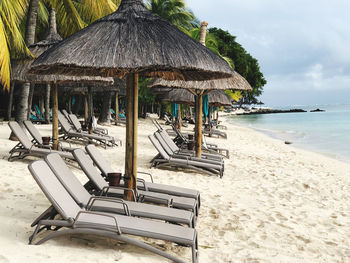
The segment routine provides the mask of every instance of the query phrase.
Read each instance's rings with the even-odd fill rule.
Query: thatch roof
[[[152,13],[147,9],[141,0],[122,0],[119,9],[115,12],[97,21],[66,39],[44,53],[33,63],[31,72],[41,74],[56,74],[123,77],[128,73],[137,73],[144,76],[160,77],[172,80],[176,79],[191,80],[203,80],[230,77],[233,72],[226,61],[213,52],[178,29],[167,21]]]
[[[148,87],[159,87],[178,88],[193,89],[208,90],[219,89],[223,90],[227,89],[242,90],[248,91],[253,89],[252,88],[246,79],[242,77],[239,73],[235,72],[231,78],[203,81],[183,81],[179,80],[171,81],[158,78],[153,81]]]
[[[126,86],[125,79],[116,79],[115,78],[113,86],[109,83],[96,83],[91,85],[91,83],[87,85],[82,83],[79,87],[78,85],[77,87],[75,83],[67,83],[60,86],[59,91],[65,92],[67,93],[74,94],[87,93],[88,91],[88,87],[91,87],[93,92],[114,92],[118,91],[118,93],[119,97],[124,96],[126,96]]]
[[[89,84],[105,82],[110,85],[114,83],[112,78],[105,78],[93,76],[76,76],[54,75],[45,75],[29,74],[29,70],[34,60],[35,59],[26,59],[24,60],[16,60],[12,61],[12,69],[11,80],[13,81],[25,83],[25,82],[36,83],[67,83],[71,82],[78,83],[91,83]],[[51,47],[62,41],[62,39],[56,30],[56,27],[50,25],[50,30],[45,39],[41,41],[29,46],[29,49],[33,55],[37,57],[47,50]],[[50,23],[56,23],[56,19],[51,16],[55,16],[55,14],[51,12]]]
[[[189,90],[185,89],[172,89],[172,90],[166,93],[161,95],[161,99],[164,101],[177,103],[182,104],[194,105],[194,96]],[[208,93],[209,99],[209,104],[212,106],[217,106],[232,105],[232,102],[230,98],[221,90],[213,90]]]

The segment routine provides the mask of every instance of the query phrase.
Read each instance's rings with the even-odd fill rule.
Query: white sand
[[[229,128],[227,140],[208,138],[208,141],[230,149],[230,159],[225,161],[225,172],[223,178],[191,172],[149,169],[149,161],[156,153],[147,136],[156,130],[149,120],[139,120],[139,170],[150,171],[158,182],[195,188],[201,191],[202,203],[197,229],[199,233],[200,262],[350,262],[350,165],[316,154],[297,149],[249,129],[226,124]],[[33,230],[29,225],[37,216],[48,207],[49,203],[27,170],[27,166],[34,158],[21,161],[7,162],[8,152],[16,143],[8,140],[10,130],[4,122],[0,127],[0,190],[0,262],[25,262],[29,263],[48,262],[167,262],[167,260],[138,248],[109,240],[90,236],[76,237],[62,237],[38,246],[28,246],[28,238]],[[100,151],[118,171],[123,171],[124,147]],[[190,263],[190,249],[159,241],[147,240],[186,259]],[[109,127],[110,134],[125,140],[125,127],[114,127]],[[50,125],[39,126],[42,133],[50,136]],[[82,180],[86,180],[80,171],[74,170]]]

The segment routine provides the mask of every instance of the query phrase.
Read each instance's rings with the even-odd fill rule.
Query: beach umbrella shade
[[[52,134],[53,145],[54,149],[58,149],[58,92],[57,85],[62,84],[69,85],[73,88],[76,86],[89,84],[91,85],[105,83],[110,85],[114,82],[113,78],[110,78],[98,76],[87,76],[79,75],[79,76],[56,74],[37,74],[29,72],[34,59],[26,59],[22,60],[13,60],[12,67],[11,81],[36,84],[46,84],[50,85],[53,84],[53,88],[52,92],[53,98],[52,123],[53,127]],[[41,41],[29,46],[29,49],[34,56],[39,56],[47,50],[63,40],[57,32],[56,23],[56,16],[55,11],[53,8],[50,12],[50,29],[45,39]]]
[[[152,13],[148,10],[141,0],[122,0],[117,11],[97,21],[66,39],[40,56],[32,65],[32,72],[45,74],[52,73],[59,73],[73,75],[91,75],[121,77],[126,77],[127,89],[127,110],[125,170],[126,186],[136,190],[137,146],[138,84],[138,76],[160,77],[168,79],[201,80],[231,77],[232,71],[226,61],[185,34],[167,21]],[[133,194],[126,191],[126,198],[131,199]]]
[[[196,115],[195,130],[195,142],[196,156],[201,158],[202,138],[202,119],[203,97],[208,91],[215,89],[225,89],[248,90],[253,90],[249,84],[241,75],[236,72],[234,72],[232,76],[229,78],[220,79],[216,80],[198,81],[191,81],[177,80],[173,81],[158,79],[155,81],[154,86],[162,86],[170,88],[183,88],[187,89],[193,93],[196,97],[195,102]],[[201,22],[200,38],[200,42],[204,47],[205,43],[207,22]]]

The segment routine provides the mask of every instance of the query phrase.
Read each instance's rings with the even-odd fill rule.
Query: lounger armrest
[[[143,189],[146,191],[148,191],[148,188],[144,179],[140,178],[137,178],[137,182],[141,183],[142,185],[143,183]]]
[[[116,189],[130,191],[132,192],[134,200],[137,200],[136,197],[135,191],[132,189],[124,187],[116,186],[105,186],[101,191],[100,196],[107,196],[108,193],[110,189]]]
[[[139,194],[138,200],[141,201],[145,198],[144,197],[150,196],[149,197],[149,198],[156,199],[162,201],[166,201],[168,207],[172,207],[173,205],[173,198],[169,197],[170,198],[166,198],[156,197],[151,195],[147,195],[147,193],[141,193],[143,194]]]
[[[115,198],[96,196],[92,196],[89,200],[86,206],[86,209],[90,211],[92,211],[91,210],[96,202],[101,201],[109,202],[114,203],[122,204],[123,206],[124,212],[126,216],[130,216],[131,215],[130,212],[128,205],[123,201],[124,200],[119,198]]]
[[[138,174],[142,174],[149,175],[152,183],[154,182],[152,174],[145,172],[137,172]]]
[[[72,226],[72,228],[78,228],[80,227],[76,225],[79,223],[79,218],[80,218],[82,214],[87,214],[94,215],[102,217],[110,218],[111,219],[115,222],[116,232],[119,235],[123,234],[122,233],[118,224],[117,219],[113,216],[101,213],[89,211],[79,211]],[[100,228],[103,230],[105,230],[105,228],[101,226]]]

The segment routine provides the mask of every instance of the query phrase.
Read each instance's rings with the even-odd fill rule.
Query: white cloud
[[[350,8],[350,1],[344,0],[335,0],[331,1],[321,0],[283,0],[250,0],[246,1],[236,0],[219,0],[215,1],[203,0],[188,0],[187,4],[200,19],[208,21],[210,26],[215,26],[227,30],[233,35],[237,36],[237,40],[250,53],[258,59],[262,71],[268,82],[264,92],[271,94],[270,98],[274,98],[272,92],[276,91],[296,89],[302,91],[331,91],[343,92],[344,96],[349,98],[350,90],[350,17],[347,12]],[[323,92],[319,93],[315,92],[314,101],[321,100],[320,96],[324,96]],[[276,97],[280,96],[276,92]]]

